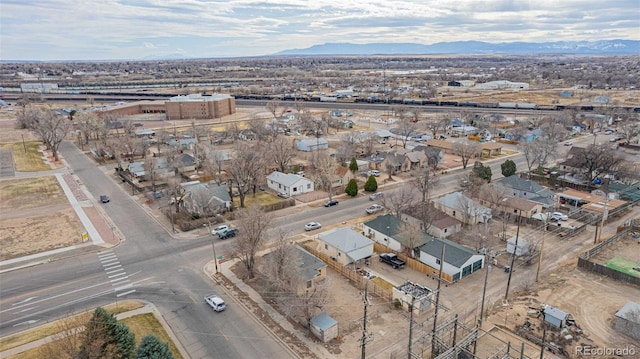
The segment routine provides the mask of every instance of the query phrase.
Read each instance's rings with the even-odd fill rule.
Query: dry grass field
[[[55,176],[45,176],[43,177],[29,178],[17,180],[8,180],[0,182],[0,196],[3,200],[0,203],[0,211],[6,215],[11,214],[5,211],[11,211],[41,207],[44,205],[51,205],[67,203],[67,199]]]

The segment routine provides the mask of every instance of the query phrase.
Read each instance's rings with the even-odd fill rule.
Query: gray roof
[[[301,140],[296,143],[301,144],[303,144],[307,146],[311,147],[319,145],[328,145],[328,141],[324,138],[315,138],[311,139],[307,139]]]
[[[320,235],[320,239],[345,253],[354,261],[369,257],[373,254],[373,241],[366,237],[348,228],[338,228],[336,230]]]
[[[468,210],[470,215],[477,215],[488,214],[490,218],[491,211],[489,208],[485,207],[473,200],[465,196],[459,192],[455,192],[446,195],[435,200],[434,202],[441,204],[449,208],[455,209],[461,211]],[[464,200],[470,204],[463,206]]]
[[[568,313],[554,307],[548,306],[544,309],[544,313],[545,317],[548,316],[559,319],[563,320],[567,318],[568,314]]]
[[[368,227],[387,236],[392,237],[402,231],[402,221],[396,217],[390,214],[386,214],[363,223]]]
[[[325,312],[322,312],[311,319],[310,323],[315,326],[319,328],[321,330],[325,331],[337,324],[337,321],[331,317]]]
[[[326,263],[316,257],[301,247],[297,246],[299,257],[301,262],[300,267],[303,276],[306,280],[310,280],[316,277],[318,273],[319,269],[327,267]]]
[[[628,301],[615,315],[616,317],[628,320],[635,323],[640,324],[640,305],[639,303]]]
[[[286,187],[291,187],[300,181],[309,181],[309,180],[301,176],[294,174],[286,174],[278,171],[274,171],[269,176],[268,174],[267,179],[281,184]]]
[[[474,255],[478,254],[472,250],[449,240],[440,238],[431,237],[427,243],[420,247],[420,250],[434,257],[439,258],[441,257],[443,245],[445,248],[445,254],[444,258],[445,262],[459,268]]]
[[[518,190],[537,194],[543,197],[549,197],[553,196],[553,192],[546,188],[530,180],[524,179],[516,175],[511,176],[503,178],[495,181],[505,187],[507,187]]]

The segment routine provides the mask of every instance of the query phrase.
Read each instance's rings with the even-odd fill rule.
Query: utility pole
[[[361,341],[361,359],[365,359],[366,357],[365,353],[366,349],[365,349],[367,341],[368,341],[367,324],[367,309],[368,305],[367,288],[368,280],[366,280],[365,283],[363,303],[364,303],[363,329]]]
[[[409,331],[408,352],[408,359],[412,359],[411,350],[412,343],[413,327],[413,319],[414,309],[415,297],[413,294],[409,309],[410,313]]]
[[[214,237],[212,232],[211,231],[211,225],[210,221],[209,221],[207,226],[208,230],[211,235],[212,239],[212,247],[214,260],[215,274],[219,273],[218,272],[218,261],[215,248],[215,237]]]
[[[511,265],[509,269],[509,274],[505,295],[504,301],[506,302],[508,300],[508,296],[511,278],[512,277],[513,269],[514,264],[518,246],[519,234],[521,219],[521,211],[519,211],[518,214],[518,222],[516,236],[515,244],[513,254],[512,253]]]
[[[481,329],[483,323],[483,319],[485,300],[488,277],[488,274],[491,268],[491,264],[487,264],[485,267],[485,274],[483,290],[481,305],[480,311],[480,315],[478,321],[478,328]],[[475,356],[477,343],[477,338],[474,342],[473,353]],[[485,262],[487,257],[485,254]]]
[[[440,291],[442,279],[443,267],[445,252],[445,247],[443,244],[442,248],[440,260],[440,265],[438,279],[438,283],[436,295],[435,309],[434,316],[434,320],[432,334],[432,340],[431,357],[434,358],[435,356],[435,345],[436,341],[435,339],[436,335],[437,321],[439,307],[439,303]]]

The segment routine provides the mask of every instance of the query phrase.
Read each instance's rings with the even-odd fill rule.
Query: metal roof
[[[459,268],[473,256],[477,254],[477,253],[454,242],[444,239],[431,237],[427,243],[420,247],[420,250],[436,258],[440,258],[442,253],[442,247],[445,246],[445,254],[444,258],[445,262]]]
[[[628,320],[635,323],[640,324],[640,303],[633,302],[629,301],[615,314],[616,317]]]
[[[327,330],[335,325],[337,325],[337,321],[331,317],[325,312],[322,312],[311,319],[310,323],[315,326],[324,331]]]
[[[320,235],[320,239],[336,248],[342,252],[346,253],[354,261],[368,257],[373,254],[373,241],[366,237],[348,228],[340,228]]]

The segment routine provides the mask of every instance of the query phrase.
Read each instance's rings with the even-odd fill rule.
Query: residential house
[[[326,269],[327,271],[327,264],[307,251],[303,248],[297,245],[295,246],[296,252],[296,265],[298,269],[298,272],[302,280],[300,284],[295,288],[295,292],[299,295],[314,289],[316,285],[327,278]],[[264,255],[265,260],[266,259],[273,255],[273,252],[270,252]]]
[[[512,215],[516,216],[519,215],[524,218],[531,218],[534,214],[543,212],[543,206],[541,203],[522,198],[514,197],[503,193],[495,189],[492,185],[484,185],[478,194],[478,200],[483,206],[491,208],[504,214]]]
[[[557,194],[559,201],[561,207],[565,207],[580,208],[580,209],[600,214],[604,214],[606,208],[607,212],[612,211],[624,205],[626,202],[622,200],[612,198],[608,198],[604,192],[598,193],[597,190],[592,193],[579,191],[571,189],[566,190]]]
[[[427,158],[427,162],[429,166],[433,167],[437,164],[442,163],[444,156],[444,150],[434,147],[432,147],[421,145],[413,148],[414,151],[422,151]]]
[[[338,166],[335,170],[335,176],[332,181],[332,187],[337,187],[346,186],[351,179],[355,178],[355,175],[350,171],[348,167],[340,166]]]
[[[286,194],[290,196],[294,196],[296,195],[314,191],[314,182],[304,177],[294,174],[287,174],[276,171],[267,176],[267,186],[277,192]]]
[[[571,127],[571,133],[574,134],[579,134],[586,130],[587,128],[587,126],[583,123],[576,120],[574,120]]]
[[[319,238],[320,242],[318,250],[327,255],[333,260],[344,266],[351,264],[355,265],[359,263],[363,265],[364,260],[372,256],[374,251],[373,246],[374,242],[370,239],[348,228],[338,228],[338,229],[320,234]]]
[[[189,138],[171,139],[167,141],[167,145],[181,149],[179,150],[184,150],[193,151],[195,146],[198,142],[199,141],[195,138],[187,137]]]
[[[427,243],[426,243],[419,248],[420,254],[420,261],[438,271],[442,268],[442,272],[448,276],[452,282],[456,282],[465,277],[483,268],[485,256],[477,253],[470,249],[449,240],[435,237],[430,237]],[[444,246],[444,262],[441,262],[443,248]]]
[[[177,158],[173,165],[174,165],[177,172],[181,173],[185,173],[192,172],[196,170],[198,164],[196,158],[192,155],[185,153],[181,153]]]
[[[390,214],[385,214],[363,223],[363,234],[367,237],[382,245],[383,245],[394,251],[402,251],[402,244],[394,238],[403,231],[403,222],[396,217]]]
[[[244,130],[240,130],[238,134],[238,138],[245,141],[252,141],[257,139],[257,135],[256,134],[253,130],[249,129],[242,129]]]
[[[465,196],[459,192],[454,192],[434,200],[435,207],[441,210],[465,224],[488,223],[492,219],[491,209],[483,206],[479,203]]]
[[[416,169],[424,167],[428,164],[428,159],[424,151],[404,149],[401,148],[396,151],[397,154],[402,154],[407,158],[409,162],[410,170]]]
[[[430,223],[426,232],[428,234],[440,238],[445,238],[452,234],[457,233],[462,229],[462,223],[456,219],[448,215],[444,212],[434,207],[429,207],[427,216]],[[418,206],[414,206],[407,209],[401,213],[401,218],[403,221],[419,227],[422,231],[425,223],[420,219],[421,215],[420,210]]]
[[[554,195],[552,191],[530,180],[524,179],[516,175],[511,175],[513,176],[506,177],[493,181],[494,187],[497,190],[509,196],[527,199],[541,204],[545,209],[554,205]]]
[[[296,142],[297,150],[305,152],[312,152],[318,150],[325,150],[329,148],[328,141],[323,138],[315,138],[311,139],[307,139],[301,140]]]
[[[228,211],[231,207],[231,199],[227,187],[218,185],[212,182],[208,183],[202,183],[197,180],[192,182],[186,182],[181,184],[185,191],[183,198],[183,206],[189,213],[207,216]]]
[[[144,168],[144,161],[138,161],[136,162],[130,162],[128,165],[127,169],[128,171],[132,177],[143,181],[146,174],[146,172]]]
[[[400,154],[396,152],[394,153],[388,153],[384,160],[382,161],[381,166],[383,169],[387,169],[392,168],[391,173],[404,172],[408,172],[411,168],[411,163],[407,157],[403,154]]]
[[[376,153],[375,153],[370,156],[365,158],[365,160],[368,161],[369,170],[370,169],[380,170],[385,169],[384,168],[382,164],[387,156],[390,155],[386,152],[380,152],[376,151]]]

